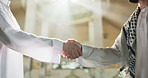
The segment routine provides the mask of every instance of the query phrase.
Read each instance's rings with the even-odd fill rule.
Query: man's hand
[[[81,56],[82,56],[82,49],[80,48],[82,48],[80,43],[75,41],[76,40],[68,40],[68,41],[64,43],[63,48],[62,56],[69,59],[75,59]]]

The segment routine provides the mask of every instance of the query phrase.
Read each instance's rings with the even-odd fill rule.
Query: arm
[[[63,48],[63,41],[56,39],[51,39],[43,37],[38,36],[31,34],[25,32],[20,30],[19,27],[19,26],[10,10],[9,6],[5,5],[5,3],[1,2],[1,0],[0,1],[0,26],[1,30],[0,33],[4,35],[0,35],[0,38],[3,43],[8,47],[25,55],[29,56],[33,58],[41,61],[48,62],[59,63],[60,61],[60,54]],[[2,32],[4,33],[1,33]]]
[[[120,43],[119,41],[121,37],[121,32],[120,34],[116,40],[113,46],[109,48],[96,48],[84,45],[82,45],[82,48],[83,56],[77,59],[77,63],[78,62],[82,65],[86,67],[91,67],[104,66],[114,64],[120,62],[120,51],[119,49]]]
[[[10,44],[4,44],[8,47],[23,54],[33,58],[41,61],[48,62],[59,63],[60,61],[60,54],[63,48],[63,41],[56,39],[47,38],[39,36],[38,36],[31,34],[18,30],[10,29],[12,30],[9,30],[5,31],[6,36],[7,34],[8,39],[3,39],[3,43],[7,43],[9,38]],[[1,38],[6,38],[3,36],[1,36]]]
[[[79,48],[73,44],[69,43],[64,43],[63,45],[63,41],[57,39],[51,38],[47,38],[24,32],[25,31],[20,30],[20,28],[15,18],[11,12],[10,9],[11,8],[0,1],[0,39],[3,43],[4,44],[8,47],[25,55],[29,56],[33,58],[41,61],[48,62],[59,63],[60,61],[60,55],[62,50],[64,50],[64,53],[68,53],[73,59],[79,56],[80,55],[76,52],[80,52],[81,51],[80,48]],[[73,48],[74,46],[76,48]],[[73,47],[71,47],[72,45]],[[72,55],[74,56],[71,56]]]

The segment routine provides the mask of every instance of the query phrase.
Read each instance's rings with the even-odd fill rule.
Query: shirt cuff
[[[51,58],[51,62],[56,63],[58,63],[59,65],[61,58],[61,53],[63,49],[63,41],[62,40],[54,39],[53,40],[53,49],[52,53],[53,51]]]

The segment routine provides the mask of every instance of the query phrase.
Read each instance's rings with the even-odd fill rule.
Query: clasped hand
[[[74,40],[69,40],[63,44],[63,50],[61,55],[66,58],[68,59],[72,59],[70,60],[75,59],[79,57],[82,56],[82,47],[80,43]]]

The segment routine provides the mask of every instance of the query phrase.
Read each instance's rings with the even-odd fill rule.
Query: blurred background
[[[120,30],[122,26],[126,21],[130,15],[136,8],[137,5],[128,3],[128,0],[11,0],[11,9],[13,13],[21,27],[21,29],[27,32],[36,34],[36,35],[49,37],[50,38],[58,38],[64,40],[71,39],[75,39],[82,43],[82,44],[86,44],[95,47],[111,47],[114,42],[114,41],[120,32]],[[75,60],[69,60],[62,58],[61,63],[60,65],[56,64],[46,63],[40,62],[31,58],[24,56],[24,73],[25,78],[119,78],[118,76],[118,72],[119,64],[117,64],[105,67],[91,68],[86,68],[76,63]]]

